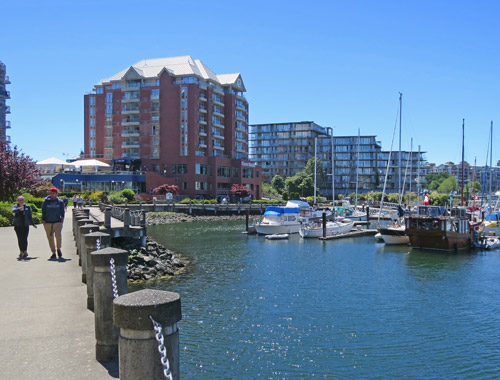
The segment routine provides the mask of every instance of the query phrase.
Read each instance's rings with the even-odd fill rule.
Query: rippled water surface
[[[241,235],[244,225],[240,222],[197,222],[181,224],[149,227],[148,234],[169,248],[181,253],[191,261],[187,273],[170,280],[156,283],[154,287],[181,293],[183,318],[179,324],[181,345],[181,374],[183,379],[383,379],[398,378],[421,379],[500,379],[500,251],[453,254],[432,253],[401,247],[390,247],[374,241],[373,236],[332,241],[302,240],[297,234],[288,240],[269,241],[262,237]]]

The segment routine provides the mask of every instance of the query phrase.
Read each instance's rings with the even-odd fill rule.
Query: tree
[[[455,191],[458,189],[457,182],[456,178],[454,176],[450,176],[444,180],[439,186],[437,189],[439,193],[444,193],[448,194],[453,191]]]
[[[472,181],[466,185],[464,189],[464,195],[467,199],[472,197],[473,196],[478,194],[482,191],[482,187],[480,183],[476,181]]]
[[[325,185],[327,181],[326,180],[327,177],[326,170],[324,169],[322,161],[318,158],[316,158],[316,176],[317,184],[316,182],[317,187],[325,187],[322,185]],[[308,160],[304,169],[304,173],[305,173],[313,179],[313,184],[314,182],[314,164],[315,160],[314,157],[313,157]]]
[[[279,193],[282,193],[285,189],[285,180],[278,174],[274,176],[271,182],[271,187]]]
[[[170,193],[174,195],[178,194],[179,190],[179,187],[176,185],[163,184],[163,185],[157,187],[153,189],[153,193],[155,194],[159,194],[160,195]]]
[[[251,194],[251,190],[246,187],[247,186],[237,184],[233,184],[231,188],[230,192],[236,196],[242,198],[247,197]]]
[[[19,151],[16,146],[12,147],[4,143],[0,143],[0,201],[11,200],[22,193],[28,191],[34,191],[42,182],[39,171],[34,160]]]

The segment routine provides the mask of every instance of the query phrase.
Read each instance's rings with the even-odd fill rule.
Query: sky
[[[498,139],[500,75],[500,30],[497,26],[500,2],[492,0],[477,1],[449,0],[395,1],[383,0],[317,1],[273,0],[233,1],[187,1],[153,0],[141,2],[125,0],[71,1],[21,1],[3,0],[2,5],[2,41],[0,45],[0,60],[6,64],[11,83],[6,87],[12,97],[6,103],[11,107],[9,135],[13,144],[37,161],[51,157],[66,159],[78,155],[83,148],[83,98],[101,79],[107,78],[144,59],[189,55],[200,60],[217,74],[241,73],[247,92],[250,124],[311,121],[325,127],[333,127],[335,135],[376,135],[384,150],[390,150],[399,102],[399,92],[403,94],[401,137],[403,150],[420,149],[432,163],[461,162],[462,120],[465,120],[465,161],[484,165],[487,158],[491,122],[493,122],[493,146]],[[500,160],[499,152],[493,147],[493,162]],[[392,149],[398,150],[398,135]]]

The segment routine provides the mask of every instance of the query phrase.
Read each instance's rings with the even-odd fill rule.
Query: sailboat
[[[398,178],[399,182],[399,203],[397,217],[391,225],[383,227],[379,224],[377,229],[379,236],[384,242],[386,244],[408,244],[410,240],[406,232],[406,228],[404,224],[399,222],[404,216],[404,212],[401,206],[402,197],[404,192],[401,188],[400,181],[401,183],[401,135],[402,113],[402,93],[400,93],[399,102],[399,174]],[[381,209],[382,209],[384,194],[390,165],[390,161],[392,150],[392,143],[391,145],[391,153],[390,153],[387,167],[382,199]],[[394,129],[393,138],[394,139],[395,130]],[[408,161],[407,162],[407,170],[408,168]],[[403,190],[405,185],[403,183]],[[406,179],[406,173],[405,175],[405,181]]]

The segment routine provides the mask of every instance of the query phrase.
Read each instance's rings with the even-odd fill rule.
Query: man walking
[[[52,254],[50,260],[56,260],[56,246],[57,248],[57,256],[62,260],[61,243],[61,236],[62,226],[65,214],[64,202],[57,197],[58,192],[58,188],[51,188],[49,191],[49,195],[45,198],[42,204],[42,220]],[[55,236],[55,242],[53,241]]]

